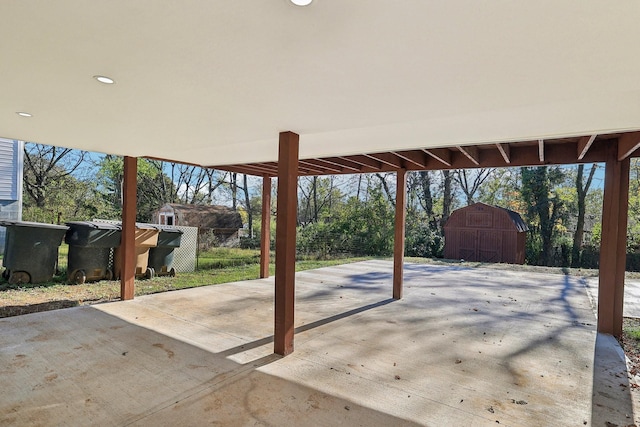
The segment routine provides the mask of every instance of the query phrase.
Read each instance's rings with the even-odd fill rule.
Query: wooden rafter
[[[317,169],[326,174],[339,174],[343,173],[343,168],[339,166],[332,165],[325,162],[320,159],[300,159],[299,162]]]
[[[634,132],[625,134],[619,139],[618,146],[618,154],[617,156],[619,161],[624,160],[637,150],[640,146],[640,132]]]
[[[365,155],[356,155],[352,156],[349,156],[348,159],[363,166],[376,169],[377,170],[381,168],[382,164],[381,162],[373,158],[369,157]]]
[[[503,158],[506,164],[510,164],[511,162],[510,145],[505,143],[496,143],[495,145]]]
[[[403,159],[405,162],[413,164],[419,167],[426,167],[428,162],[427,158],[423,152],[413,151],[407,151],[403,152],[392,152],[397,156]]]
[[[544,163],[545,161],[545,148],[544,141],[543,139],[539,139],[538,142],[538,154],[540,163]]]
[[[451,150],[444,148],[440,148],[436,149],[423,149],[424,152],[449,167],[452,165],[451,154]]]
[[[319,163],[317,164],[321,164],[330,165],[328,166],[339,168],[343,173],[349,171],[354,172],[359,172],[359,168],[354,167],[344,163],[339,163],[334,161],[330,159],[321,158],[315,160]]]
[[[582,160],[588,151],[595,140],[597,136],[597,134],[593,134],[593,135],[581,137],[579,141],[578,142],[578,148],[577,150],[578,160]]]
[[[255,170],[256,172],[264,174],[264,173],[271,174],[277,174],[277,167],[269,166],[265,164],[248,164],[246,165],[236,165],[236,167],[241,168],[245,168],[251,170]]]
[[[477,166],[481,165],[480,164],[479,151],[477,147],[478,146],[457,146],[460,152],[464,155],[470,160]]]
[[[332,157],[330,158],[322,159],[328,161],[344,166],[345,170],[353,171],[351,172],[355,173],[362,173],[364,166],[351,160],[344,157]]]
[[[315,173],[319,174],[326,173],[326,168],[319,167],[311,161],[309,160],[299,160],[298,167],[299,169],[304,171],[305,170]],[[334,170],[334,172],[340,172],[340,170],[336,169],[338,170]]]
[[[368,157],[380,161],[380,162],[389,166],[393,168],[400,168],[403,166],[401,160],[397,157],[390,153],[376,153],[372,154],[364,154]]]
[[[304,176],[336,174],[393,172],[402,168],[408,171],[497,167],[512,166],[531,166],[559,164],[588,163],[604,162],[606,147],[619,140],[617,156],[621,159],[632,157],[640,157],[640,131],[620,134],[595,135],[591,134],[580,137],[565,137],[561,138],[480,145],[460,146],[445,148],[428,148],[413,150],[380,152],[306,159],[302,159],[299,164],[299,175]],[[277,174],[278,162],[260,162],[246,164],[224,165],[214,165],[209,167],[232,172],[244,173],[257,176],[269,175],[274,178]]]

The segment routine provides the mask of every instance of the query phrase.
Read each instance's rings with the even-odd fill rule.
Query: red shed
[[[487,262],[499,262],[519,264],[524,264],[527,226],[518,213],[507,209],[482,203],[476,203],[457,210],[451,214],[444,227],[445,236],[444,257],[450,259],[463,259],[468,261]]]

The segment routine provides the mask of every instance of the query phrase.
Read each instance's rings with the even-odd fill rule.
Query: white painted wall
[[[22,216],[22,197],[23,175],[24,145],[23,141],[16,141],[8,139],[0,138],[0,220],[21,220]],[[0,227],[0,254],[4,252],[4,244],[6,231],[4,227]]]

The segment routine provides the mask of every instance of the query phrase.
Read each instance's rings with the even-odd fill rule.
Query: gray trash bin
[[[109,280],[113,279],[113,272],[109,268],[112,249],[120,246],[121,236],[121,226],[103,222],[82,221],[66,222],[69,228],[65,236],[65,241],[69,246],[67,276],[70,283],[81,284],[87,281]]]
[[[6,269],[2,276],[12,284],[31,283],[39,283],[51,281],[55,272],[58,259],[58,249],[68,228],[65,226],[23,221],[0,221],[0,226],[6,227],[5,251],[3,260],[3,264]]]
[[[150,249],[149,256],[149,267],[153,269],[156,276],[164,276],[168,275],[173,277],[176,273],[175,268],[173,268],[174,250],[180,246],[183,232],[177,228],[158,225],[153,225],[160,230],[158,237],[157,246]]]

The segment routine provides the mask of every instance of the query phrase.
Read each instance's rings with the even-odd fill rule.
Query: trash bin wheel
[[[155,270],[152,268],[148,267],[144,275],[145,279],[151,279],[155,277]]]
[[[78,269],[79,270],[74,270],[71,275],[70,278],[71,283],[76,284],[84,284],[86,281],[86,274],[84,270]]]
[[[31,279],[29,273],[22,271],[13,271],[15,272],[11,272],[8,280],[10,284],[22,284],[29,283]]]
[[[108,281],[112,280],[113,278],[113,274],[112,270],[108,269],[107,269],[105,273],[105,275],[104,279]]]
[[[175,268],[171,268],[169,271],[169,275],[170,277],[174,277],[176,276],[176,272]]]
[[[8,280],[10,275],[10,273],[8,269],[4,269],[6,270],[3,270],[2,274],[2,278],[6,280]]]

